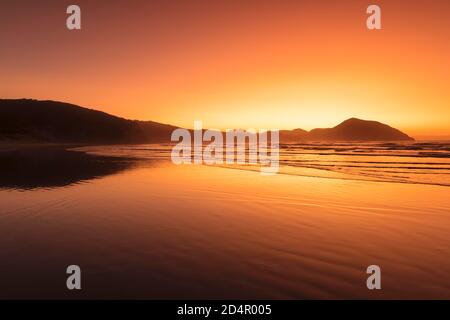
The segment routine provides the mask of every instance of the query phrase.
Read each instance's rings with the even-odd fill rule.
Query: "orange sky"
[[[97,109],[128,118],[157,121],[192,128],[194,120],[202,120],[206,128],[310,128],[333,126],[349,117],[377,120],[394,126],[416,137],[427,135],[450,136],[450,1],[282,1],[250,0],[116,1],[112,0],[70,1],[53,0],[33,1],[16,0],[0,2],[0,97],[7,98],[25,97],[65,101]],[[82,8],[82,31],[70,31],[65,28],[66,6],[77,3]],[[380,5],[382,12],[382,31],[366,30],[366,7],[372,3]]]

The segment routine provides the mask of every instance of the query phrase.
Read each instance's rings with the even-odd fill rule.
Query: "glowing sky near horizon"
[[[303,1],[232,0],[150,1],[81,0],[73,1],[18,1],[0,2],[0,97],[48,99],[70,102],[132,119],[151,120],[191,128],[194,120],[202,120],[205,127],[222,129],[229,128],[276,128],[280,129],[330,127],[350,117],[375,120],[387,123],[412,135],[450,135],[450,1],[444,1]],[[68,31],[65,26],[66,6],[77,3],[82,9],[82,31]],[[369,31],[366,27],[366,7],[373,2],[382,8],[382,31]]]

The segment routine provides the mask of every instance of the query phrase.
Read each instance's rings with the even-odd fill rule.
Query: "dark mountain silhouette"
[[[42,101],[27,99],[0,99],[0,140],[13,141],[68,143],[82,143],[97,144],[170,142],[171,133],[178,127],[150,121],[129,120],[98,111],[81,107],[71,104],[52,101]],[[320,129],[314,129],[309,132],[301,129],[280,131],[280,143],[292,143],[314,141],[408,141],[413,139],[400,131],[380,122],[363,120],[351,118],[332,128]]]
[[[0,139],[16,141],[80,143],[142,143],[170,141],[171,132],[177,128],[172,126],[150,121],[139,121],[129,120],[98,111],[81,107],[71,104],[52,101],[42,101],[27,99],[8,100],[0,98]]]
[[[314,129],[309,132],[307,136],[308,140],[321,141],[409,141],[415,140],[398,130],[380,122],[363,120],[355,118],[351,118],[332,128],[322,129]]]
[[[301,129],[297,128],[299,129],[289,130],[280,130],[279,133],[280,142],[285,143],[294,143],[302,141],[307,141],[308,131]]]
[[[322,128],[314,129],[309,132],[301,129],[289,130],[280,130],[280,141],[283,143],[308,142],[318,142],[349,141],[413,141],[414,139],[398,130],[380,122],[363,120],[355,118],[351,118],[332,128]]]

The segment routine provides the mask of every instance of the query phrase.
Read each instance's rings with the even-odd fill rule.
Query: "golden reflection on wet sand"
[[[78,263],[84,270],[84,291],[78,295],[87,298],[403,298],[450,298],[450,279],[447,273],[450,268],[450,200],[448,187],[303,177],[286,175],[263,176],[256,172],[204,166],[187,165],[175,166],[168,162],[158,162],[91,181],[62,188],[27,191],[1,191],[0,253],[9,258],[0,268],[8,276],[0,297],[71,297],[64,289],[65,266]],[[372,264],[380,265],[382,272],[382,291],[369,291],[366,287],[366,267]]]

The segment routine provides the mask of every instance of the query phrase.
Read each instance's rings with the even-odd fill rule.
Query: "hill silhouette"
[[[82,107],[67,103],[52,101],[41,101],[29,99],[0,99],[0,140],[13,142],[18,141],[34,142],[108,144],[133,143],[149,143],[170,142],[171,133],[178,127],[150,121],[129,120],[95,110]],[[302,129],[286,130],[280,130],[280,143],[292,143],[314,141],[410,141],[415,140],[398,130],[380,122],[363,120],[355,118],[351,118],[332,128],[326,128],[314,129],[308,132]]]
[[[129,120],[98,111],[77,106],[72,104],[52,101],[41,101],[29,99],[0,99],[0,138],[4,140],[38,142],[91,143],[144,143],[170,141],[170,136],[175,127],[150,121],[141,121]]]
[[[294,143],[308,140],[308,131],[298,128],[297,129],[289,130],[280,130],[279,133],[280,142],[285,143]]]
[[[354,118],[347,119],[338,125],[332,128],[322,129],[314,129],[309,132],[307,136],[308,140],[323,141],[411,141],[415,140],[402,132],[385,124],[375,121],[371,121]]]
[[[355,142],[359,141],[363,142],[374,141],[413,141],[415,140],[399,130],[382,123],[375,121],[371,121],[354,118],[351,118],[344,121],[338,125],[332,128],[321,128],[313,129],[309,132],[303,129],[285,130],[280,130],[280,141],[283,143],[308,142],[325,142],[342,141]]]

